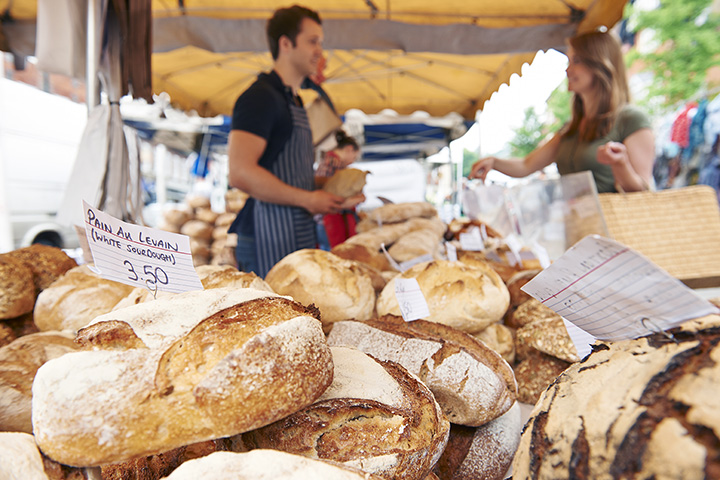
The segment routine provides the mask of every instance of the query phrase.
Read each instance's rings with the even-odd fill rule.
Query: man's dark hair
[[[293,46],[295,46],[298,33],[300,32],[302,20],[307,17],[319,24],[322,23],[318,13],[308,8],[297,5],[290,7],[278,9],[268,21],[266,31],[270,50],[273,60],[277,60],[279,52],[279,39],[283,36],[287,36],[291,41]]]

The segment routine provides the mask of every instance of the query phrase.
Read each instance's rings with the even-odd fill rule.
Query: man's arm
[[[269,171],[259,165],[259,161],[267,145],[267,141],[260,136],[241,130],[231,130],[228,141],[229,181],[230,186],[238,188],[259,200],[271,203],[301,207],[313,214],[319,213],[323,214],[339,211],[343,198],[321,190],[309,191],[293,187],[283,182]]]

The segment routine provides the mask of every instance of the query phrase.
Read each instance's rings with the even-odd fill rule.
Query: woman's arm
[[[628,136],[622,143],[616,142],[609,142],[599,147],[597,153],[597,159],[599,163],[611,166],[618,190],[628,192],[648,190],[652,179],[652,173],[655,156],[655,144],[652,129],[648,128],[642,128]]]
[[[484,181],[489,171],[494,169],[506,175],[513,177],[524,177],[534,172],[542,169],[554,162],[558,151],[560,141],[560,137],[557,133],[550,140],[534,150],[523,159],[514,158],[510,159],[502,159],[495,157],[486,157],[477,161],[472,167],[468,179],[479,178]]]

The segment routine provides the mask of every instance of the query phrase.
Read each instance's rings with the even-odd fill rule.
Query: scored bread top
[[[267,291],[226,287],[214,289],[187,292],[116,310],[97,317],[84,328],[79,330],[77,340],[82,345],[103,347],[103,338],[107,338],[113,331],[115,347],[120,343],[124,343],[126,347],[140,347],[157,348],[167,345],[188,332],[204,319],[226,308],[257,299],[280,296]],[[118,336],[126,337],[126,341],[119,341]],[[122,335],[116,331],[123,331]]]

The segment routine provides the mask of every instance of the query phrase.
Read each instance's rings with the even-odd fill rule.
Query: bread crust
[[[0,320],[17,317],[32,311],[35,300],[35,289],[33,281],[33,277],[31,269],[23,262],[6,255],[0,255],[0,292],[2,292],[0,299]]]
[[[45,454],[61,463],[76,466],[97,466],[155,454],[192,443],[233,435],[268,424],[312,403],[332,382],[332,358],[317,318],[297,313],[306,310],[301,306],[286,307],[293,301],[282,298],[259,298],[231,306],[202,319],[188,331],[185,326],[166,338],[149,341],[146,332],[133,331],[148,348],[134,348],[134,344],[116,345],[117,350],[96,350],[73,353],[46,363],[38,372],[33,388],[33,425],[36,441]],[[217,291],[208,290],[211,299],[216,299]]]

